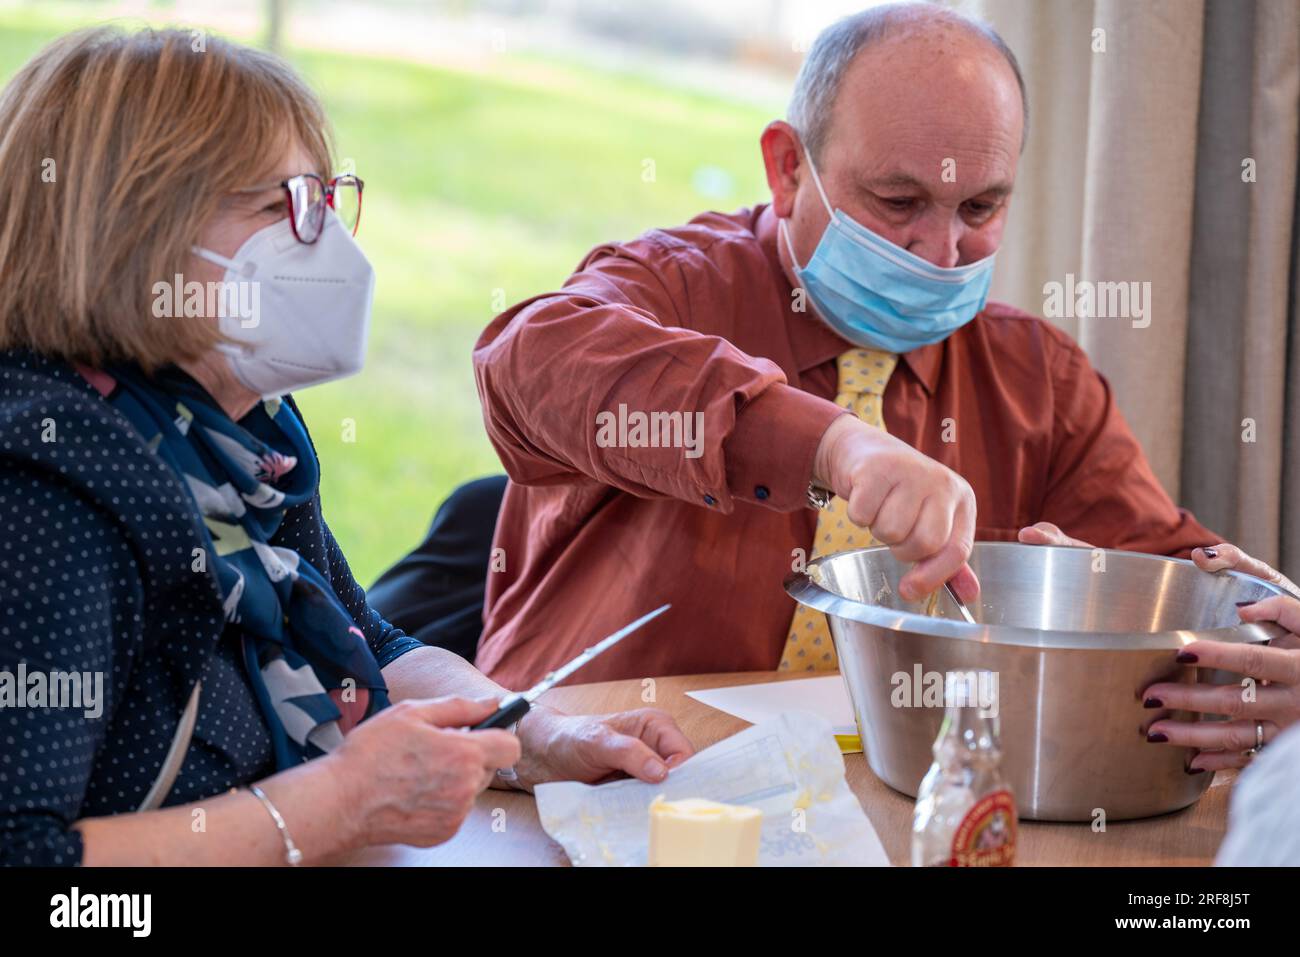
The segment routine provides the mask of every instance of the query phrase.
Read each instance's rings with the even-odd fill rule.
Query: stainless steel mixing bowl
[[[1285,633],[1278,625],[1240,623],[1234,604],[1285,592],[1257,578],[1236,572],[1205,573],[1188,561],[1130,552],[976,542],[970,563],[981,581],[981,598],[969,606],[977,623],[965,623],[946,594],[940,594],[934,617],[923,614],[926,602],[905,602],[896,591],[905,569],[882,546],[818,558],[785,582],[794,599],[826,613],[871,768],[889,786],[913,797],[932,760],[931,748],[944,713],[942,707],[915,706],[916,697],[895,708],[903,691],[927,674],[988,669],[997,675],[1004,772],[1014,790],[1022,818],[1087,822],[1101,809],[1109,821],[1141,817],[1183,808],[1199,799],[1213,774],[1186,774],[1187,749],[1146,743],[1147,728],[1161,717],[1196,719],[1191,713],[1144,709],[1140,693],[1154,681],[1236,683],[1240,676],[1175,663],[1177,649],[1197,639],[1261,643]]]

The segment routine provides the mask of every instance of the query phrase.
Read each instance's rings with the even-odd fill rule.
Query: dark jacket
[[[194,559],[204,544],[200,514],[180,478],[146,447],[131,425],[70,365],[23,351],[0,352],[0,864],[75,864],[81,860],[81,836],[69,826],[79,818],[134,811],[157,776],[196,679],[204,683],[197,723],[184,763],[164,806],[189,803],[274,772],[271,742],[238,654],[239,626],[226,627],[215,576]],[[289,511],[271,544],[293,548],[325,574],[383,666],[420,644],[381,618],[369,605],[323,518],[319,496]],[[18,706],[4,698],[6,671],[11,692],[20,666],[27,672],[102,673],[102,715],[88,718],[83,708]]]

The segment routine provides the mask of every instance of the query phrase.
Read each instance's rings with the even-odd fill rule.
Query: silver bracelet
[[[829,506],[834,494],[831,490],[819,485],[815,482],[810,482],[807,491],[807,499],[809,507],[819,510],[824,509]]]
[[[303,856],[301,852],[294,843],[284,820],[277,808],[257,785],[249,785],[249,790],[263,805],[269,813],[279,832],[286,850],[286,863],[290,866],[300,866]]]
[[[522,790],[515,765],[508,768],[503,768],[497,769],[496,774],[499,781],[508,785],[511,789],[518,790]],[[523,719],[522,715],[508,729],[511,734],[517,737],[519,726]]]

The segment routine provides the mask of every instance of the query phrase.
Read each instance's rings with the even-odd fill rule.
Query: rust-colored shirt
[[[810,553],[818,513],[805,505],[813,457],[821,435],[836,416],[836,356],[852,347],[798,302],[776,255],[776,216],[764,205],[728,215],[708,212],[684,226],[593,249],[561,291],[529,299],[493,319],[476,346],[474,361],[486,427],[511,479],[496,528],[494,570],[488,574],[484,629],[476,664],[510,689],[525,688],[602,636],[667,601],[672,610],[584,668],[573,680],[583,682],[673,674],[775,669],[794,608],[782,585],[799,552]],[[977,540],[1015,540],[1019,528],[1044,519],[1097,546],[1179,555],[1219,539],[1173,503],[1158,483],[1104,381],[1072,339],[1048,323],[1005,306],[994,304],[943,342],[904,354],[886,388],[883,416],[889,432],[966,477],[977,495]],[[681,413],[666,447],[636,428],[638,413]]]

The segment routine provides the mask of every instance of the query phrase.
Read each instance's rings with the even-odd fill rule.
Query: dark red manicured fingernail
[[[1154,732],[1147,735],[1147,741],[1150,743],[1164,743],[1169,740],[1165,734],[1158,732]]]
[[[1195,653],[1183,651],[1177,654],[1176,657],[1176,662],[1187,664],[1195,663],[1199,660],[1197,655]]]
[[[1254,604],[1256,602],[1253,600],[1248,600],[1246,601],[1236,602],[1236,607],[1240,608],[1243,607]]]
[[[1184,769],[1187,774],[1192,775],[1204,773],[1206,769],[1201,767],[1188,767]]]
[[[1143,703],[1144,708],[1151,709],[1158,709],[1163,707],[1163,703],[1161,699],[1153,697],[1146,699]]]
[[[1218,556],[1217,550],[1213,548],[1203,548],[1202,551],[1205,556],[1210,559],[1216,559]]]

